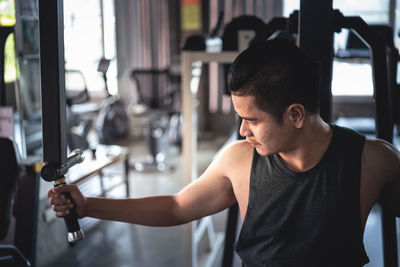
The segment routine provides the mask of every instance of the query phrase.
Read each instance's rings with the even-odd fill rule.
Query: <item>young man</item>
[[[132,199],[116,199],[85,198],[75,185],[63,185],[49,191],[48,195],[56,215],[60,217],[65,216],[74,204],[80,217],[86,216],[152,226],[167,226],[183,224],[220,211],[238,202],[243,223],[236,249],[246,266],[361,266],[369,262],[363,244],[363,233],[366,220],[372,207],[378,200],[394,214],[400,217],[400,156],[398,151],[386,142],[379,140],[368,140],[354,131],[325,123],[318,114],[318,67],[295,46],[286,40],[276,39],[253,45],[239,55],[233,64],[228,75],[228,84],[236,112],[242,119],[240,133],[246,140],[236,142],[225,148],[198,179],[175,195]],[[70,192],[75,204],[64,198],[61,192]]]

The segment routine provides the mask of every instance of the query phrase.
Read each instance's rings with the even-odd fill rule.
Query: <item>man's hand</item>
[[[74,206],[76,207],[77,215],[79,219],[85,216],[85,212],[87,200],[80,191],[76,185],[71,185],[63,184],[51,189],[48,191],[49,203],[51,204],[55,214],[58,217],[64,217],[69,214],[69,210]],[[64,192],[69,192],[72,198],[72,203],[71,200],[65,197]]]

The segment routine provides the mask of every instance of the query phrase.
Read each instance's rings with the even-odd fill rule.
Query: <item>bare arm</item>
[[[381,185],[381,189],[378,201],[387,211],[400,218],[400,154],[398,150],[390,144],[381,140],[370,140],[366,143],[367,157],[366,163],[369,165],[369,172],[374,174],[375,178],[380,180]]]
[[[151,226],[169,226],[181,224],[218,212],[230,206],[236,201],[230,180],[224,175],[226,166],[226,157],[229,157],[229,151],[226,151],[212,163],[202,176],[194,182],[175,195],[165,196],[160,196],[132,199],[85,198],[75,185],[63,185],[49,191],[50,202],[57,216],[61,217],[66,215],[73,204],[69,203],[67,199],[63,198],[61,192],[70,192],[75,204],[79,218],[86,216],[102,219],[119,221]]]

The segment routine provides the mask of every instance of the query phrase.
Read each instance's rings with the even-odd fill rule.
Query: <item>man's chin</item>
[[[268,151],[265,151],[265,150],[258,147],[256,147],[256,150],[259,155],[265,157],[270,155],[273,153],[268,153]]]

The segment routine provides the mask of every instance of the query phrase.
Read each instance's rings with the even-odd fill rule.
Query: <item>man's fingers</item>
[[[48,193],[49,199],[50,204],[54,204],[51,202],[54,200],[61,200],[65,201],[68,199],[62,194],[56,193],[52,192],[54,193]],[[62,203],[61,201],[60,203]]]
[[[54,193],[73,192],[71,191],[74,191],[76,189],[76,185],[70,184],[62,184],[52,189]]]
[[[50,204],[53,205],[66,205],[72,203],[70,199],[64,198],[50,198],[49,201]]]
[[[69,214],[69,210],[62,212],[55,212],[55,215],[58,217],[64,217],[68,215]]]
[[[76,185],[72,184],[62,184],[48,191],[49,202],[52,207],[54,214],[58,217],[64,217],[68,214],[70,209],[76,206],[77,210],[79,210],[82,218],[82,208],[85,204],[86,200]],[[70,199],[65,196],[66,192],[70,194],[72,198]],[[76,205],[73,204],[75,201]]]
[[[53,188],[49,190],[47,194],[48,197],[51,198],[59,198],[61,194],[57,193],[56,193],[52,190],[55,188]]]
[[[53,188],[48,191],[47,196],[50,198],[65,198],[65,195],[61,193],[64,192],[56,189],[58,188]],[[66,190],[65,192],[67,192]]]
[[[58,212],[62,212],[69,211],[73,206],[73,204],[68,204],[66,205],[52,205],[52,209],[57,213]]]

